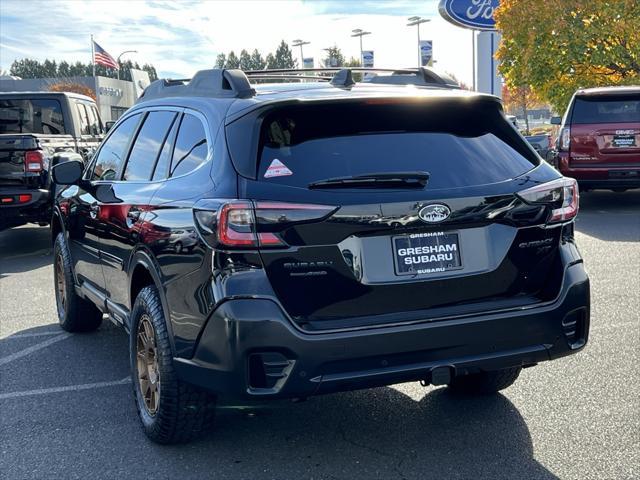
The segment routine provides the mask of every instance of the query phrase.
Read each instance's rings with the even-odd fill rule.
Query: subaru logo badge
[[[429,223],[438,223],[443,221],[447,219],[451,214],[451,210],[446,205],[442,204],[432,204],[422,207],[418,213],[418,215],[422,221]]]

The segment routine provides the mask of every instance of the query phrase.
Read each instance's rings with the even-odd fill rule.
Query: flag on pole
[[[97,42],[93,41],[94,53],[93,52],[94,59],[94,63],[110,68],[118,70],[119,66],[110,54],[108,54]]]

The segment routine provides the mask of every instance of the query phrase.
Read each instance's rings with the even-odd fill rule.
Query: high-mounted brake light
[[[25,172],[40,173],[44,168],[44,156],[41,150],[34,150],[25,152],[24,164]]]
[[[274,247],[281,247],[287,245],[280,235],[281,231],[292,224],[320,220],[332,212],[337,208],[332,206],[266,201],[253,202],[244,200],[224,201],[215,211],[208,208],[202,208],[196,207],[194,215],[200,231],[208,239],[228,247],[241,248]]]
[[[577,215],[579,208],[579,193],[577,181],[571,178],[564,177],[559,179],[529,188],[516,194],[521,198],[528,203],[535,204],[549,204],[552,208],[551,214],[547,223],[554,223],[567,221],[572,219]]]

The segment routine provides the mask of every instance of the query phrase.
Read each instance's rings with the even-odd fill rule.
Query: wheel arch
[[[173,329],[170,315],[170,311],[162,283],[159,266],[152,255],[144,250],[140,249],[133,254],[129,266],[129,289],[129,304],[130,312],[132,312],[135,300],[140,290],[146,286],[152,285],[156,287],[161,303],[173,355],[175,355],[175,347]]]

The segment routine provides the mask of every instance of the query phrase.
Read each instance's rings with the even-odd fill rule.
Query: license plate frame
[[[615,134],[612,139],[611,146],[614,148],[618,148],[622,149],[627,148],[634,148],[638,147],[635,134]]]
[[[399,276],[443,273],[463,269],[462,256],[460,245],[460,236],[458,231],[433,232],[399,235],[391,237],[391,253],[393,257],[395,274]],[[411,264],[405,263],[407,258],[411,259]],[[409,251],[406,249],[414,249]]]

